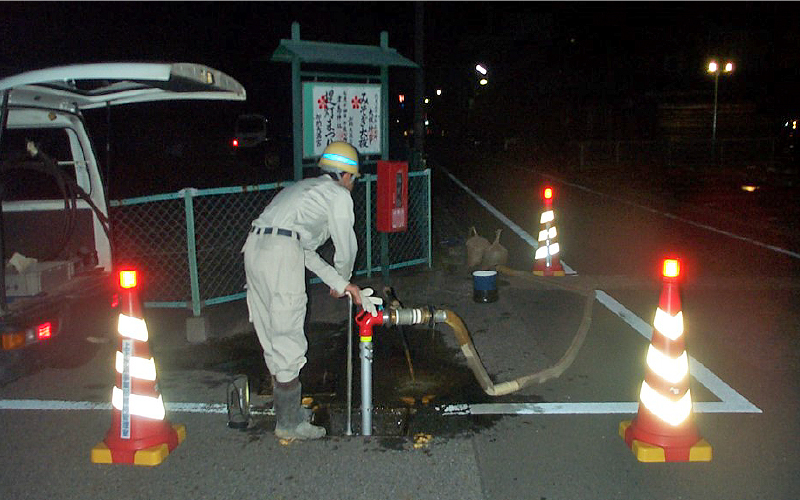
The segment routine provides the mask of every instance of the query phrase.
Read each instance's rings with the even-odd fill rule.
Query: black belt
[[[271,227],[260,228],[255,226],[251,226],[250,232],[258,235],[263,234],[273,234],[273,232],[279,235],[290,237],[295,237],[300,241],[300,235],[295,231],[279,228],[276,229]]]

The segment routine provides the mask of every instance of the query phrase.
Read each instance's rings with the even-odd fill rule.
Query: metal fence
[[[142,272],[144,281],[143,294],[146,306],[158,308],[188,308],[197,316],[203,307],[244,298],[245,275],[241,251],[251,223],[279,191],[293,182],[197,190],[190,187],[174,193],[111,201],[112,239],[116,264],[133,264]],[[431,231],[431,170],[409,172],[408,215],[407,231],[388,234],[388,270],[423,264],[432,265]],[[373,216],[376,206],[376,175],[367,174],[359,178],[353,190],[355,229],[359,247],[353,274],[371,276],[375,272],[389,273],[382,268],[380,252],[382,235],[376,229]],[[318,250],[325,260],[332,262],[334,249],[330,240]],[[310,281],[317,284],[320,279],[314,278]]]

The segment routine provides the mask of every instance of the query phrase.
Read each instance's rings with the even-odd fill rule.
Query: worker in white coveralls
[[[354,303],[377,316],[376,305],[383,302],[368,288],[362,289],[349,282],[353,269],[357,251],[351,190],[359,173],[358,153],[354,147],[344,142],[333,142],[326,147],[318,164],[323,173],[318,177],[304,179],[281,190],[253,223],[243,249],[247,288],[246,295],[250,318],[262,346],[267,367],[273,377],[274,408],[277,422],[274,435],[286,439],[316,439],[325,436],[325,428],[309,423],[309,413],[301,404],[300,370],[306,364],[307,340],[303,329],[307,303],[304,267],[308,268],[330,287],[330,294],[337,298],[349,293]],[[325,262],[316,251],[330,236],[335,247],[334,266]]]

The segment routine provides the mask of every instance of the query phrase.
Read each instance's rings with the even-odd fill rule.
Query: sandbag
[[[481,265],[482,269],[491,269],[498,265],[506,265],[508,258],[508,250],[500,244],[499,240],[502,229],[498,229],[496,232],[496,237],[493,243],[489,247],[484,250]]]
[[[477,232],[474,226],[471,226],[469,233],[470,237],[466,240],[467,256],[467,263],[468,267],[476,267],[481,263],[485,251],[490,245],[489,241],[485,238],[477,234]]]

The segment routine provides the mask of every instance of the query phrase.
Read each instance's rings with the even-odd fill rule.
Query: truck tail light
[[[2,335],[2,346],[3,350],[11,350],[19,348],[25,346],[25,338],[26,336],[24,332],[15,332],[13,333],[6,333]]]
[[[9,350],[18,349],[28,345],[47,340],[58,334],[58,326],[57,322],[50,321],[46,321],[26,329],[2,334],[2,350]]]
[[[36,327],[36,334],[37,340],[42,340],[51,338],[53,333],[53,328],[51,322],[46,322],[41,324]]]

